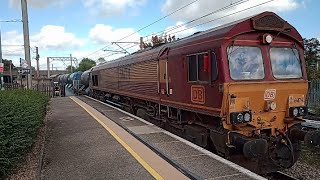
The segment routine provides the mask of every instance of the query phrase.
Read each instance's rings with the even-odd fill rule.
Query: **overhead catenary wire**
[[[189,21],[180,25],[176,26],[166,30],[164,30],[157,32],[157,34],[167,32],[169,32],[179,28],[188,24],[190,24],[194,22],[204,18],[210,16],[219,12],[224,11],[230,8],[237,6],[246,2],[251,1],[249,0],[240,0],[238,1],[237,1],[226,6],[211,12],[197,18]]]
[[[256,4],[258,5],[251,6],[247,8],[243,9],[237,11],[220,17],[207,21],[206,22],[195,25],[182,30],[174,32],[173,34],[176,34],[180,32],[185,31],[192,28],[196,27],[216,21],[233,15],[249,10],[263,5],[271,2],[276,0],[270,0],[262,3]],[[135,46],[139,46],[138,45],[134,45],[127,48],[125,49],[129,49]],[[172,31],[179,28],[180,27],[174,27],[176,28],[169,30]],[[249,1],[250,0],[246,0],[244,1],[242,0],[242,3]],[[194,22],[194,20],[192,20],[186,23]],[[157,32],[160,33],[165,32],[165,30],[163,31]],[[236,1],[233,5],[235,4],[239,5]],[[205,14],[204,16],[200,16],[203,17],[207,17]],[[212,15],[214,13],[207,13]],[[198,20],[202,18],[196,18]],[[215,12],[218,11],[217,9]],[[115,54],[110,55],[111,56]],[[240,2],[239,0],[238,2]],[[232,5],[231,7],[233,7]],[[149,34],[148,36],[150,36]],[[147,37],[146,35],[145,37]],[[107,57],[109,57],[108,55]]]
[[[195,0],[185,5],[170,13],[151,23],[130,34],[116,41],[120,41],[133,35],[149,27],[166,18],[170,16],[187,7],[200,0]],[[101,48],[100,49],[93,52],[86,56],[89,56],[93,54],[110,46],[112,44],[105,46]]]
[[[5,45],[7,44],[1,46],[15,46],[17,47],[20,46],[18,47],[22,46],[23,47],[25,45]]]
[[[163,30],[152,34],[150,34],[146,36],[144,36],[144,38],[154,35],[158,35],[164,33],[169,32],[173,30],[177,29],[181,27],[194,22],[209,16],[217,13],[228,9],[239,5],[249,1],[251,0],[238,0],[240,1],[232,2],[228,5],[218,9],[210,12],[197,18],[191,20],[187,22],[180,25],[175,26],[168,29]]]
[[[193,26],[187,28],[179,31],[174,32],[173,34],[176,34],[180,32],[185,31],[189,29],[191,29],[195,27],[201,26],[202,25],[207,24],[211,22],[212,22],[228,17],[242,12],[258,7],[271,2],[276,0],[270,0],[265,2],[252,6],[251,6],[247,8],[240,10],[237,11],[223,16],[207,21]]]
[[[188,24],[192,23],[209,16],[217,13],[228,9],[244,3],[249,1],[251,0],[238,0],[240,1],[232,2],[228,5],[216,10],[210,12],[195,19],[193,19],[183,24],[179,25],[176,26],[169,29],[163,30],[156,33],[153,33],[145,36],[142,38],[146,38],[149,37],[153,35],[161,35],[159,34],[170,32]],[[129,48],[127,47],[122,47],[125,48]],[[180,10],[183,8],[178,9]],[[97,52],[101,50],[96,51]],[[189,28],[185,29],[186,30]],[[135,40],[138,41],[140,40]],[[175,12],[177,12],[176,10]],[[171,14],[173,14],[172,12]],[[130,48],[132,48],[131,46]],[[95,57],[97,57],[96,55]]]
[[[216,18],[212,20],[207,21],[203,23],[189,27],[189,28],[174,32],[176,33],[174,34],[190,29],[196,27],[216,21],[224,18],[227,17],[243,12],[251,9],[254,8],[258,7],[265,4],[269,3],[273,1],[276,1],[274,0],[271,0],[264,2],[250,7],[234,12],[218,18]]]
[[[22,22],[22,20],[20,19],[15,19],[11,20],[0,20],[0,22],[10,23],[11,22]]]

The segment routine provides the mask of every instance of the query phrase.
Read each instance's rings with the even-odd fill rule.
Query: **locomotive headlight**
[[[275,110],[277,106],[276,102],[271,102],[270,104],[270,108],[271,110]]]
[[[305,115],[305,111],[303,107],[300,107],[299,110],[299,115],[301,116]]]
[[[237,116],[237,121],[239,122],[243,122],[244,118],[243,114],[239,113]]]
[[[292,117],[299,117],[307,115],[308,111],[308,108],[304,106],[299,106],[301,107],[290,107],[289,112],[289,116]]]
[[[245,111],[241,112],[234,112],[230,113],[230,123],[235,125],[236,124],[248,123],[252,121],[252,115],[250,111]]]
[[[265,41],[269,44],[272,42],[273,38],[270,34],[269,34],[265,36]]]
[[[273,36],[271,34],[265,33],[267,34],[263,34],[261,37],[261,40],[263,44],[271,44],[273,40]]]
[[[250,122],[251,121],[251,117],[250,113],[246,112],[244,115],[244,121],[246,122]]]
[[[293,111],[293,116],[297,116],[299,112],[298,108],[294,108]]]

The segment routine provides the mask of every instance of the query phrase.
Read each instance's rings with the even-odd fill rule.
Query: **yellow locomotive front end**
[[[303,122],[302,117],[307,114],[306,99],[308,84],[307,80],[295,80],[291,81],[285,81],[263,82],[258,83],[254,82],[240,83],[228,83],[225,88],[228,89],[228,108],[229,115],[225,122],[225,127],[234,130],[241,129],[241,134],[248,136],[253,136],[254,134],[258,134],[262,131],[274,136],[277,135],[277,131],[286,131],[295,124]]]
[[[240,36],[239,40],[236,40],[226,47],[229,76],[230,80],[223,84],[224,100],[221,115],[223,118],[223,127],[228,131],[227,140],[227,147],[231,149],[231,153],[241,153],[247,160],[259,162],[259,166],[254,165],[248,168],[260,173],[273,171],[290,167],[298,160],[300,149],[300,141],[310,144],[319,145],[319,132],[307,132],[301,129],[301,123],[304,122],[303,116],[307,115],[308,110],[306,104],[308,88],[308,84],[303,56],[303,49],[290,42],[273,42],[263,44],[259,41],[255,42],[242,41]],[[238,163],[243,164],[243,159]],[[279,40],[289,40],[284,38]],[[248,166],[247,161],[244,165]],[[263,35],[261,37],[267,37]]]

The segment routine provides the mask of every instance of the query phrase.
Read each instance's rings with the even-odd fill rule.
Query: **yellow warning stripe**
[[[69,98],[71,99],[81,107],[91,116],[98,122],[114,137],[129,153],[145,168],[155,179],[159,180],[163,180],[164,178],[157,172],[145,161],[127,144],[111,129],[105,124],[97,117],[90,111],[77,101],[75,98],[71,97]]]

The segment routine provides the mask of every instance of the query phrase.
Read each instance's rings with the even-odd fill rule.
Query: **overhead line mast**
[[[28,19],[27,4],[26,0],[21,0],[22,17],[23,27],[24,42],[25,58],[30,69],[30,73],[27,75],[28,79],[28,82],[27,87],[30,89],[32,86],[32,68],[31,63],[30,46],[29,34]]]

